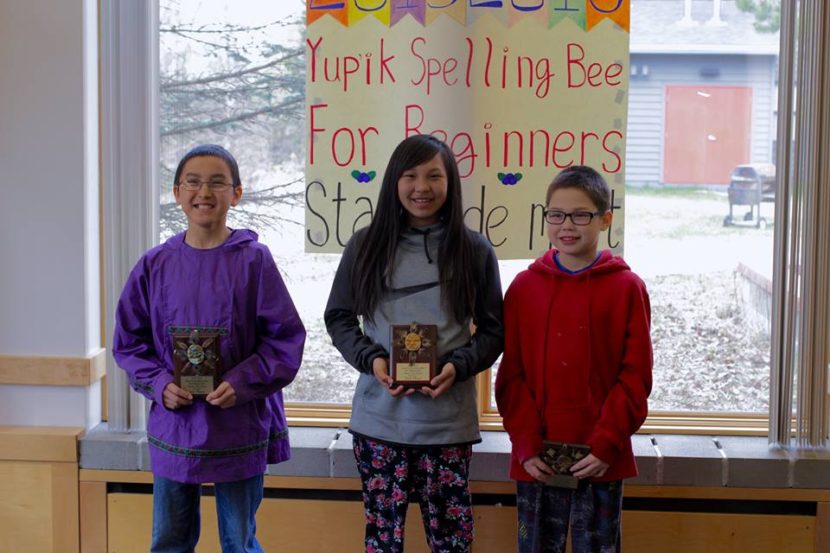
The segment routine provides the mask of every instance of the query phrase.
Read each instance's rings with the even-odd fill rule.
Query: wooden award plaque
[[[188,332],[171,332],[172,338],[174,366],[174,381],[177,386],[191,393],[195,397],[203,397],[215,390],[220,381],[221,366],[220,347],[220,335],[215,332],[211,332],[199,329],[193,329]]]
[[[437,325],[413,323],[402,325],[391,325],[390,375],[394,381],[393,387],[402,386],[409,388],[433,387],[430,381],[436,376],[437,362]]]
[[[543,449],[540,455],[541,460],[553,469],[554,474],[549,476],[545,484],[551,486],[573,489],[577,488],[579,479],[572,475],[570,469],[577,462],[587,456],[590,452],[590,446],[579,444],[572,444],[549,441],[543,441]]]

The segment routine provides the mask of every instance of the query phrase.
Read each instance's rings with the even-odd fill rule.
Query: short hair
[[[222,159],[227,165],[230,171],[233,187],[238,187],[241,183],[237,161],[231,153],[221,146],[213,144],[203,144],[194,147],[185,154],[180,160],[176,170],[173,182],[174,186],[178,184],[185,164],[191,159],[197,157],[216,157]]]
[[[606,213],[610,208],[610,188],[601,174],[589,166],[575,165],[565,169],[557,175],[547,188],[545,205],[546,209],[555,190],[566,188],[575,188],[584,191],[594,204],[599,212]]]

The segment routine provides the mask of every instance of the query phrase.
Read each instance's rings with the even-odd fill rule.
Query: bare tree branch
[[[183,27],[174,26],[168,27],[163,27],[158,30],[162,32],[205,33],[229,34],[232,33],[244,33],[262,30],[277,25],[281,26],[296,25],[298,21],[291,18],[276,20],[260,26],[246,27],[242,26],[226,25],[221,28],[215,29],[210,29],[207,25],[194,29],[190,29]]]
[[[299,57],[303,54],[303,49],[298,49],[288,55],[277,59],[262,65],[252,67],[242,70],[234,72],[218,74],[213,76],[195,80],[169,82],[161,86],[162,91],[170,90],[174,88],[194,86],[218,82],[225,82],[232,79],[250,74],[259,72],[265,69],[273,67],[292,59]]]
[[[210,129],[252,119],[264,114],[272,113],[276,113],[289,107],[301,103],[302,99],[294,99],[276,106],[271,106],[254,111],[240,114],[232,117],[185,126],[177,127],[166,130],[160,133],[162,137],[178,134],[182,134],[201,130]]]

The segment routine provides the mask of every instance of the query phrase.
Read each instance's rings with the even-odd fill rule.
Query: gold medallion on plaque
[[[197,397],[202,397],[212,392],[219,385],[221,372],[220,339],[223,329],[218,329],[211,327],[200,327],[181,326],[168,328],[172,338],[174,369],[174,383],[181,388],[191,393]]]
[[[437,325],[420,324],[416,322],[404,325],[391,325],[390,329],[391,337],[390,374],[394,381],[393,386],[402,386],[416,388],[431,386],[430,382],[436,373],[437,359]]]

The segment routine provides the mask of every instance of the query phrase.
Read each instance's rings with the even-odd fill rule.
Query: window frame
[[[158,117],[158,0],[139,2],[128,0],[112,0],[100,3],[99,22],[100,135],[102,203],[103,218],[102,235],[103,268],[102,273],[102,330],[106,344],[110,343],[114,328],[114,311],[122,288],[132,268],[144,252],[158,243],[159,196],[158,185],[159,136]],[[149,402],[130,388],[126,374],[116,366],[109,346],[107,350],[106,411],[109,428],[116,431],[145,430]]]
[[[101,137],[104,227],[103,316],[105,337],[112,336],[113,309],[122,285],[138,256],[158,242],[158,156],[158,43],[159,0],[138,3],[127,0],[114,0],[101,4]],[[826,435],[827,417],[821,415],[827,402],[826,383],[830,357],[830,334],[825,323],[794,325],[794,313],[798,308],[824,302],[810,315],[810,321],[828,313],[830,261],[812,252],[824,272],[799,280],[792,251],[797,244],[830,243],[830,208],[821,213],[814,209],[808,226],[776,225],[774,235],[773,328],[771,366],[771,407],[767,415],[746,413],[662,412],[651,414],[640,432],[651,433],[769,435],[772,441],[786,442],[794,421],[781,413],[792,413],[792,370],[786,371],[796,358],[800,379],[813,383],[811,388],[800,395],[810,394],[808,415],[799,411],[799,421],[806,415],[810,428]],[[812,52],[814,71],[803,74],[801,86],[814,84],[830,92],[830,62],[825,54],[825,67],[818,68],[817,54],[828,52],[827,22],[830,10],[818,0],[801,0],[795,3],[783,2],[778,102],[777,157],[780,165],[785,160],[795,160],[803,166],[799,174],[812,178],[808,190],[813,198],[822,184],[830,190],[830,171],[815,153],[830,150],[830,129],[830,109],[819,95],[798,95],[800,113],[813,113],[816,122],[796,137],[804,143],[797,147],[780,137],[792,133],[793,41],[809,39],[819,52]],[[117,430],[145,430],[147,401],[130,389],[124,373],[116,368],[110,354],[108,360],[107,396],[110,426]],[[286,409],[290,424],[302,426],[345,426],[349,419],[350,405],[304,404],[288,403]],[[502,430],[501,419],[490,403],[491,381],[489,370],[477,375],[479,413],[481,429]],[[776,219],[783,221],[804,208],[803,190],[788,190],[788,179],[779,179],[788,200],[776,203]],[[810,358],[796,356],[791,348],[781,346],[797,334],[810,342]],[[807,149],[815,154],[812,160],[804,160]],[[794,287],[798,281],[800,296],[795,298]],[[807,12],[817,20],[805,21]],[[786,235],[795,229],[797,237]],[[830,204],[825,196],[821,205]],[[818,441],[813,431],[810,440]]]

